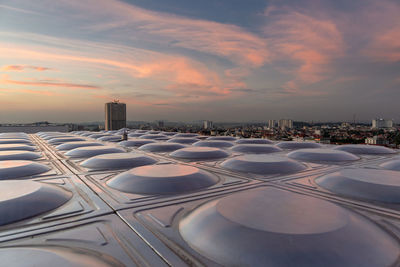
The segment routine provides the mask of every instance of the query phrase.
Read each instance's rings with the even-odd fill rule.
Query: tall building
[[[393,122],[392,120],[388,120],[380,118],[377,118],[372,120],[372,128],[374,129],[391,128],[393,127]]]
[[[126,127],[126,104],[120,102],[116,100],[112,102],[106,103],[105,106],[105,130],[118,130]]]
[[[268,128],[270,129],[274,129],[276,124],[276,121],[274,120],[268,120]]]
[[[282,130],[288,129],[292,129],[293,127],[293,121],[289,119],[280,119],[278,123],[278,127]]]
[[[206,121],[208,120],[204,121],[203,128],[206,129],[212,129],[213,127],[213,122],[211,121]]]

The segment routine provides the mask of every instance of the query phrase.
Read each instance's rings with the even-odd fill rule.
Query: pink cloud
[[[15,45],[0,44],[0,53],[5,54],[10,53],[22,58],[33,60],[42,60],[75,64],[78,64],[80,68],[84,64],[91,68],[110,67],[119,71],[123,71],[135,78],[156,80],[166,83],[165,90],[173,93],[177,96],[190,94],[190,90],[195,89],[204,91],[203,95],[211,95],[211,93],[218,95],[228,95],[231,88],[230,84],[234,81],[234,77],[224,77],[208,68],[202,63],[193,60],[183,56],[173,55],[168,55],[155,52],[146,53],[146,50],[140,50],[140,57],[129,57],[124,54],[114,53],[107,53],[103,50],[96,50],[94,54],[88,53],[82,54],[75,51],[69,51],[47,48],[47,52],[43,52],[44,48],[31,46],[27,47]],[[50,86],[56,86],[62,84],[61,82],[52,82],[41,80],[36,85]],[[35,85],[31,82],[22,82],[14,81],[15,84]],[[85,84],[82,88],[90,89]],[[132,48],[125,49],[128,53]],[[101,57],[107,54],[107,58]],[[181,89],[181,93],[177,92]]]
[[[6,79],[8,80],[1,80],[0,83],[2,84],[6,84],[27,85],[31,86],[50,87],[61,87],[65,88],[82,89],[86,89],[91,90],[100,89],[100,87],[92,85],[81,84],[71,83],[60,83],[56,82],[40,81],[24,81],[10,80]]]
[[[36,71],[42,71],[53,70],[50,68],[40,66],[22,65],[6,65],[1,68],[1,70],[6,71],[22,71],[28,69],[30,69]]]
[[[288,11],[277,15],[273,15],[271,23],[266,28],[264,33],[268,36],[274,36],[268,39],[272,45],[275,52],[275,61],[282,57],[289,59],[295,62],[299,65],[294,72],[297,81],[304,83],[314,83],[323,80],[329,72],[330,68],[330,63],[336,58],[343,55],[344,51],[344,43],[342,37],[334,21],[327,19],[317,18],[295,11]]]
[[[269,61],[269,55],[266,40],[257,35],[243,29],[235,25],[221,23],[198,19],[193,19],[161,12],[151,11],[118,1],[114,0],[109,1],[89,0],[83,1],[64,1],[64,4],[70,6],[79,14],[83,14],[90,17],[90,21],[84,28],[97,31],[111,31],[116,34],[120,29],[123,34],[124,38],[132,38],[138,35],[151,41],[155,41],[177,47],[181,47],[227,58],[236,63],[242,65],[248,65],[254,67],[259,67]]]

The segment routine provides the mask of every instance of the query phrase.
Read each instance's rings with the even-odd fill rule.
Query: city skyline
[[[178,0],[120,1],[52,1],[48,0],[30,1],[17,0],[0,2],[0,123],[41,121],[70,122],[102,121],[104,104],[116,98],[127,104],[127,120],[150,120],[191,121],[205,119],[215,121],[243,121],[288,118],[298,121],[352,121],[355,113],[357,121],[369,121],[377,117],[400,120],[397,104],[400,94],[400,3],[393,1],[317,1],[207,1],[195,2]]]

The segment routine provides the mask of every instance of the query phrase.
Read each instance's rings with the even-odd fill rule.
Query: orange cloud
[[[266,40],[242,28],[235,25],[219,23],[205,20],[193,19],[161,12],[152,11],[141,8],[119,1],[113,0],[109,1],[93,0],[85,1],[64,1],[65,4],[73,8],[79,12],[91,17],[90,24],[83,28],[98,31],[112,31],[115,35],[119,30],[125,39],[139,34],[144,38],[177,47],[181,47],[227,58],[236,63],[242,65],[248,65],[254,67],[259,67],[269,61],[269,55]]]
[[[39,90],[25,89],[0,89],[0,92],[11,93],[19,93],[30,94],[46,96],[63,96],[63,94],[55,93],[55,92]]]
[[[221,78],[219,74],[208,69],[204,64],[182,56],[172,55],[167,55],[155,52],[146,53],[146,50],[139,50],[141,53],[141,57],[129,57],[129,53],[133,48],[122,47],[127,54],[107,53],[103,50],[99,50],[95,51],[96,55],[88,53],[84,55],[75,51],[68,51],[57,49],[52,49],[47,47],[46,52],[42,52],[44,49],[40,47],[23,47],[16,45],[0,44],[0,53],[5,54],[9,53],[32,60],[42,60],[68,63],[79,63],[79,67],[82,67],[82,63],[89,64],[91,68],[108,67],[117,68],[118,71],[124,71],[134,77],[141,79],[148,79],[162,81],[168,84],[164,87],[167,91],[177,93],[177,95],[187,95],[193,87],[203,91],[205,96],[209,92],[221,95],[228,95],[229,89],[226,85],[232,77]],[[69,85],[65,83],[57,82],[39,81],[34,83],[29,81],[14,81],[7,79],[9,83],[29,85],[53,86]],[[82,88],[91,89],[96,89],[91,86],[83,85]],[[71,84],[67,87],[75,87],[80,86],[75,84]],[[97,55],[98,54],[107,55],[108,59]],[[182,94],[176,92],[182,89]],[[138,53],[134,49],[132,54]],[[64,40],[58,40],[62,43]]]
[[[22,65],[6,65],[1,68],[1,70],[6,71],[22,71],[26,69],[31,69],[36,71],[40,71],[53,70],[50,68],[38,66]]]
[[[286,12],[271,16],[273,20],[265,30],[265,34],[270,36],[269,41],[272,46],[275,53],[273,59],[275,60],[288,59],[298,65],[294,70],[295,80],[287,82],[283,88],[289,92],[299,91],[299,84],[309,84],[318,82],[324,79],[329,75],[330,67],[330,63],[336,58],[343,55],[344,51],[344,45],[341,34],[334,22],[328,19],[319,19],[294,11],[286,10]]]
[[[312,83],[323,79],[329,63],[337,56],[342,55],[344,46],[341,34],[333,21],[318,19],[296,12],[290,12],[280,16],[271,26],[267,28],[267,33],[280,35],[273,42],[276,50],[279,54],[283,54],[299,62],[301,67],[297,70],[297,75],[302,81]]]
[[[100,89],[100,87],[92,85],[79,84],[71,83],[60,83],[56,82],[38,81],[26,81],[6,80],[2,80],[1,83],[4,84],[8,84],[27,85],[32,86],[51,87],[62,87],[78,89],[90,89],[88,90]]]

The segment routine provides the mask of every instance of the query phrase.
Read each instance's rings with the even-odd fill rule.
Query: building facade
[[[207,121],[207,120],[203,122],[203,128],[206,129],[212,129],[213,127],[213,122],[211,121]]]
[[[276,121],[274,120],[268,120],[268,128],[270,129],[274,129],[276,124]]]
[[[282,130],[288,129],[292,129],[293,127],[293,121],[289,119],[280,119],[278,123],[278,127]]]
[[[372,128],[375,129],[392,128],[393,126],[393,122],[392,120],[388,120],[380,118],[377,118],[372,120]]]
[[[114,101],[105,104],[105,130],[118,130],[126,127],[126,104],[122,103],[118,101]]]

